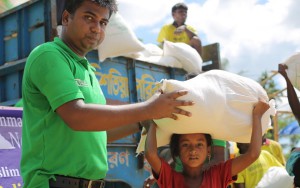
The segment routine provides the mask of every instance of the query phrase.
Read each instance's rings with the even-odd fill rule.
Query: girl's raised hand
[[[270,107],[268,103],[268,102],[265,101],[261,99],[259,99],[258,103],[254,106],[253,111],[253,116],[257,116],[257,117],[261,118],[263,115]]]

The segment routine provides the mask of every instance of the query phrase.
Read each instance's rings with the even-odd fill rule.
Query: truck
[[[0,14],[0,106],[5,107],[14,106],[22,97],[22,77],[26,59],[31,51],[38,45],[51,40],[57,35],[56,28],[59,22],[60,16],[61,6],[59,6],[60,0],[32,0]],[[100,85],[107,100],[107,104],[117,105],[134,103],[146,100],[158,89],[156,83],[163,79],[169,79],[184,80],[186,71],[182,69],[162,66],[121,56],[107,59],[102,62],[99,61],[98,55],[98,51],[94,50],[87,54],[87,58],[92,65],[96,68],[96,74]],[[143,155],[136,155],[136,150],[140,137],[140,133],[137,133],[108,144],[108,158],[109,170],[106,179],[111,181],[110,187],[142,187],[144,181],[151,173],[150,167]],[[218,42],[203,46],[203,71],[220,68],[220,55]]]

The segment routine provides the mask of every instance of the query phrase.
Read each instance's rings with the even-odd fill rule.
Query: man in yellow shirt
[[[197,35],[197,31],[191,26],[185,24],[186,19],[187,17],[187,13],[188,7],[183,3],[176,3],[172,8],[172,16],[174,20],[174,22],[170,24],[167,24],[162,27],[158,36],[157,41],[162,44],[165,40],[173,42],[180,42],[188,44],[192,46],[199,54],[201,57],[202,51],[202,46],[200,38]]]
[[[286,162],[285,160],[282,149],[281,145],[277,142],[273,140],[266,138],[264,134],[263,139],[263,143],[261,149],[269,152],[270,152],[284,167]]]
[[[248,167],[238,174],[237,180],[236,180],[234,184],[235,188],[252,188],[256,187],[256,186],[268,169],[273,166],[276,166],[284,168],[273,155],[266,151],[262,150],[260,155],[258,159]],[[245,153],[248,150],[249,144],[241,143],[237,143],[237,147],[239,148],[239,152],[241,155]]]

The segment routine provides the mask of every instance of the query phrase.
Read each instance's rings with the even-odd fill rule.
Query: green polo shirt
[[[82,98],[86,103],[105,104],[106,102],[94,73],[95,69],[90,65],[86,58],[82,58],[78,56],[57,37],[53,42],[48,42],[37,47],[32,51],[27,60],[24,71],[22,87],[23,103],[23,117],[22,148],[21,171],[24,183],[24,187],[33,188],[38,187],[49,188],[49,180],[55,174],[92,179],[97,179],[104,178],[108,169],[107,160],[107,138],[106,131],[94,132],[85,132],[75,131],[69,128],[60,117],[56,114],[55,110],[63,104],[72,100]]]

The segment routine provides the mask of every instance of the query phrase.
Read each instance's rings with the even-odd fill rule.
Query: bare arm
[[[232,176],[236,175],[240,172],[246,168],[256,160],[259,156],[261,151],[262,139],[262,130],[261,119],[263,115],[269,108],[269,104],[260,100],[256,105],[253,110],[252,121],[253,125],[252,130],[250,144],[248,149],[246,153],[241,155],[237,157],[232,160]]]
[[[191,116],[191,113],[186,111],[179,108],[181,106],[189,106],[195,104],[191,101],[187,101],[175,100],[179,97],[187,94],[187,91],[176,91],[171,93],[163,94],[158,92],[151,97],[151,98],[144,102],[134,104],[122,105],[115,106],[109,105],[85,104],[83,100],[79,99],[68,102],[59,107],[56,111],[60,117],[64,120],[67,125],[74,130],[81,131],[96,131],[111,130],[119,127],[129,125],[141,121],[145,120],[150,119],[170,118],[177,119],[176,114]]]
[[[140,131],[139,129],[139,125],[137,124],[130,124],[132,125],[128,125],[120,127],[110,130],[107,131],[107,140],[108,142],[112,142],[116,140],[118,140],[122,138],[138,132]]]
[[[192,31],[188,29],[189,28],[185,26],[187,25],[184,25],[177,27],[174,33],[175,35],[184,32],[187,34],[190,40],[190,45],[198,52],[201,57],[202,55],[202,43],[200,39],[197,35],[197,34]]]
[[[186,27],[186,25],[182,25],[178,27],[177,27],[175,31],[174,32],[175,36],[177,34],[183,33],[181,32],[186,32],[186,33],[191,40],[194,36],[198,36],[197,35]]]
[[[298,122],[300,122],[300,103],[298,97],[292,84],[290,80],[287,75],[286,70],[288,67],[284,64],[279,64],[278,67],[278,71],[284,78],[286,82],[287,86],[287,93],[289,104],[291,108],[294,115]]]
[[[145,151],[145,156],[151,167],[153,171],[157,177],[160,173],[161,169],[161,161],[158,155],[157,150],[156,132],[156,127],[158,127],[154,124],[152,125],[151,125],[148,131],[146,140]]]

